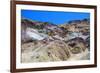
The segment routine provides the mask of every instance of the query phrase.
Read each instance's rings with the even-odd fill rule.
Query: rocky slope
[[[75,60],[88,60],[89,58],[89,43],[90,45],[89,40],[90,42],[89,34],[90,30],[89,32],[89,20],[87,19],[82,20],[78,21],[79,20],[73,21],[68,22],[70,23],[59,25],[59,26],[52,23],[46,22],[34,21],[27,19],[22,19],[21,24],[21,62],[25,63],[28,62],[26,63],[33,62],[43,62],[54,61],[58,61]]]

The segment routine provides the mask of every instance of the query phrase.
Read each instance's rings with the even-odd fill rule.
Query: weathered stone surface
[[[70,24],[65,25],[65,23],[63,26],[63,24],[59,26],[55,25],[51,23],[46,22],[42,22],[34,21],[26,19],[22,19],[21,32],[21,61],[22,63],[39,62],[45,62],[60,61],[77,60],[86,60],[90,59],[90,51],[88,50],[90,47],[90,39],[89,34],[90,36],[89,31],[90,33],[89,28],[89,22],[86,20],[75,21],[70,23]],[[29,35],[28,32],[31,32]],[[33,32],[34,34],[34,35],[32,34]]]

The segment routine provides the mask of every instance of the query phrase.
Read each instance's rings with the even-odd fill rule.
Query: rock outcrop
[[[34,21],[26,19],[22,19],[21,26],[21,61],[22,63],[39,62],[57,61],[61,61],[74,60],[88,60],[90,56],[89,55],[90,41],[89,32],[90,34],[89,27],[89,20],[84,19],[84,20],[77,21],[73,21],[63,25],[64,24],[57,26],[59,25],[56,25],[52,23],[46,22]]]

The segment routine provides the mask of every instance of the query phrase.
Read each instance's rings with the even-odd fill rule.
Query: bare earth
[[[73,54],[69,48],[70,47],[63,42],[61,41],[54,41],[52,42],[48,43],[50,44],[46,43],[44,44],[40,42],[36,44],[33,43],[35,42],[27,43],[23,44],[22,47],[22,57],[21,55],[22,61],[20,61],[24,63],[33,62],[42,62],[55,61],[59,61],[74,60],[85,60],[89,59],[89,54],[90,56],[88,49],[87,49],[84,51],[81,50],[81,52],[77,54]]]

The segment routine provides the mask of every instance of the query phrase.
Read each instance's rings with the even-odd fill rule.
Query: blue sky
[[[90,20],[90,13],[78,12],[64,12],[58,11],[60,12],[56,11],[58,12],[54,11],[47,11],[33,10],[21,10],[21,17],[23,18],[27,18],[33,20],[45,22],[50,22],[56,24],[62,24],[66,23],[71,20],[81,20],[85,18],[89,18]]]

